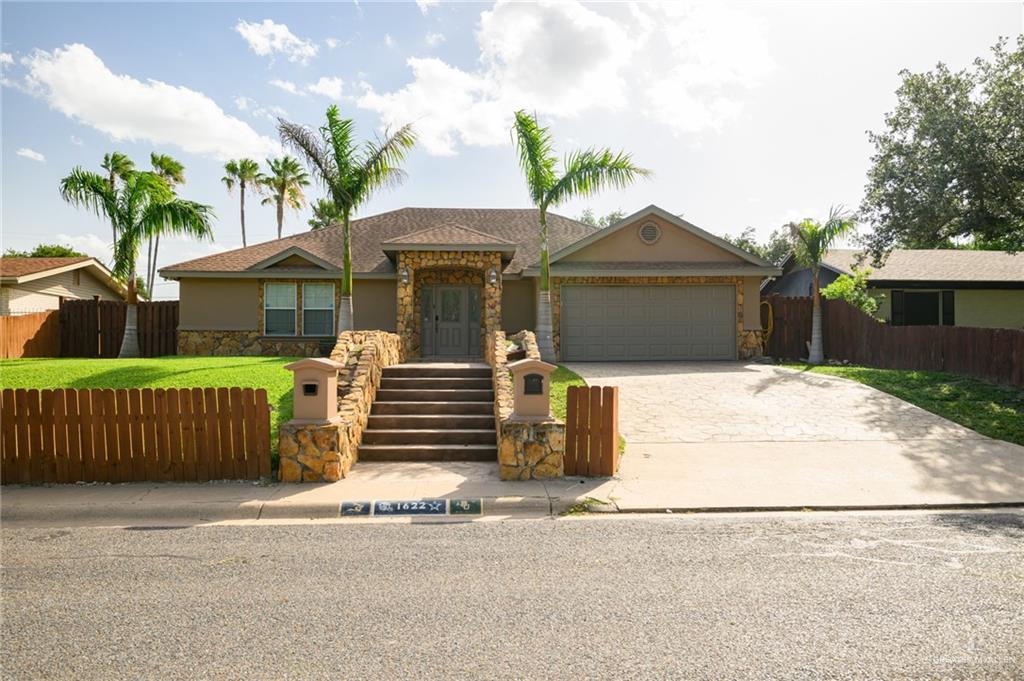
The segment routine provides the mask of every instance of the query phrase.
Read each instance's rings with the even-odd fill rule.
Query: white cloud
[[[303,40],[292,33],[285,24],[278,24],[269,19],[265,19],[262,23],[249,22],[241,20],[236,24],[235,29],[246,41],[256,54],[262,56],[271,56],[277,53],[284,55],[289,61],[303,64],[307,64],[318,52],[318,46],[308,41]]]
[[[507,143],[512,110],[525,108],[545,116],[570,117],[598,109],[617,110],[629,105],[677,134],[716,129],[741,113],[738,91],[755,86],[773,67],[769,48],[756,22],[738,10],[712,5],[629,4],[628,9],[618,8],[614,19],[580,3],[543,1],[536,3],[499,2],[481,14],[476,36],[480,67],[465,71],[439,60],[409,58],[412,81],[395,91],[379,93],[367,84],[356,104],[379,114],[386,125],[415,121],[424,147],[433,154],[454,154],[458,143],[488,145]]]
[[[18,149],[15,153],[19,156],[38,162],[45,162],[45,156],[41,153],[26,147]]]
[[[234,100],[235,105],[238,110],[243,111],[247,111],[254,104],[253,100],[247,97],[243,96],[236,96]]]
[[[269,80],[269,84],[274,86],[291,94],[297,95],[301,94],[296,84],[290,81],[278,79]]]
[[[329,38],[331,37],[325,39],[325,43],[328,48],[332,50],[337,48],[340,44],[340,41],[336,38]]]
[[[56,235],[55,242],[67,246],[96,258],[102,262],[108,261],[112,256],[111,244],[100,237],[91,233],[83,235],[71,235],[60,233]]]
[[[425,37],[425,41],[429,46],[434,47],[445,41],[445,37],[442,33],[430,32]]]
[[[439,6],[441,0],[416,0],[417,5],[423,15],[426,15],[431,8]]]
[[[82,146],[83,144],[83,140],[75,135],[71,135],[70,138],[71,143],[76,146]]]
[[[270,105],[272,106],[259,107],[255,108],[252,113],[253,116],[267,119],[275,122],[277,118],[288,118],[289,115],[287,111],[281,107]]]
[[[342,78],[334,77],[322,77],[315,83],[308,84],[306,89],[312,93],[321,95],[333,100],[341,100],[343,83]]]
[[[227,114],[211,99],[201,92],[151,79],[143,82],[127,75],[113,73],[91,49],[81,44],[72,44],[49,52],[38,50],[23,60],[28,70],[26,84],[29,91],[46,101],[50,107],[109,135],[115,140],[145,141],[158,145],[175,145],[186,152],[223,159],[244,155],[273,155],[279,153],[280,143],[259,134],[243,121]]]
[[[396,43],[390,34],[386,33],[384,36],[384,45],[389,48],[393,47]]]
[[[0,65],[5,67],[13,64],[14,60],[12,54],[5,52],[0,52]]]

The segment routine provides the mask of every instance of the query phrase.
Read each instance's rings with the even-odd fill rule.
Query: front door
[[[421,352],[422,356],[473,357],[480,355],[480,315],[479,311],[480,291],[478,287],[450,285],[438,285],[424,288],[422,297],[423,301]]]

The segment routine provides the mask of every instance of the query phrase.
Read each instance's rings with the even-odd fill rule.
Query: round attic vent
[[[640,240],[649,245],[653,244],[658,241],[661,235],[661,230],[659,226],[654,223],[649,222],[644,224],[639,228],[638,233]]]

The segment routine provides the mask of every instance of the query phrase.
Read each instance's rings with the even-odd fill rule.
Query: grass
[[[878,389],[990,437],[1024,445],[1024,390],[1001,386],[962,376],[940,372],[882,369],[853,366],[824,366],[794,365],[803,370],[850,379]]]
[[[28,359],[0,360],[0,388],[156,388],[239,387],[265,388],[274,411],[271,417],[271,446],[276,460],[278,425],[291,419],[293,410],[292,373],[282,368],[296,358],[278,357],[164,357],[129,360],[64,358],[60,359]]]

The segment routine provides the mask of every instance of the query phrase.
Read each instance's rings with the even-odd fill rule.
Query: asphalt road
[[[175,529],[5,529],[2,536],[2,675],[4,679],[518,678],[807,678],[1024,678],[1024,514],[951,514],[823,515],[807,513],[785,516],[677,516],[666,518],[590,518],[461,524],[248,526]]]

